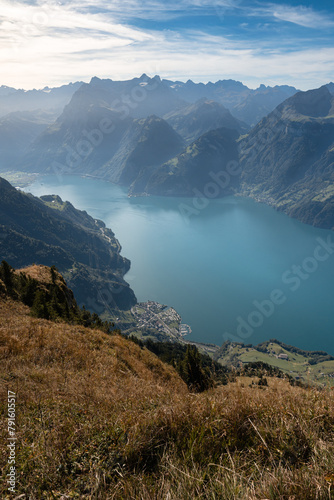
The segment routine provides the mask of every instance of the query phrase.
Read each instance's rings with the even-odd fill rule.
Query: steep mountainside
[[[224,127],[236,130],[241,133],[245,133],[249,128],[246,124],[236,120],[224,106],[214,101],[210,101],[204,98],[194,103],[183,107],[164,116],[165,120],[185,139],[188,144],[196,140],[203,134],[212,130]]]
[[[180,152],[184,144],[182,138],[162,119],[154,115],[141,119],[125,117],[120,112],[101,105],[92,105],[85,99],[83,103],[74,98],[56,122],[47,129],[32,145],[29,151],[17,165],[18,169],[33,172],[49,172],[59,174],[73,173],[94,175],[115,182],[128,185],[135,179],[141,168],[153,165],[159,165]]]
[[[297,91],[294,87],[284,86],[266,87],[265,85],[261,85],[258,89],[254,90],[241,102],[233,107],[232,112],[234,116],[240,120],[242,120],[251,126],[255,126],[262,118],[266,116],[280,104],[287,99],[295,94]]]
[[[234,166],[238,157],[237,140],[239,133],[235,130],[221,128],[204,134],[190,145],[181,153],[158,168],[144,170],[131,187],[130,194],[151,194],[169,196],[201,196],[198,190],[206,190],[203,195],[207,197],[206,186],[215,182],[215,193],[208,196],[216,197],[231,194],[238,183],[238,177],[229,178],[227,183],[225,177],[219,181],[216,180],[222,172],[229,168],[228,165]]]
[[[123,278],[131,263],[120,255],[120,246],[111,230],[106,228],[103,222],[93,219],[85,212],[78,211],[69,202],[63,202],[58,196],[46,196],[40,199],[16,190],[6,181],[0,178],[0,258],[19,268],[35,263],[47,265],[54,265],[64,274],[78,301],[96,312],[100,312],[117,309],[128,309],[136,303],[135,295]]]
[[[114,156],[100,169],[96,171],[96,174],[107,178],[114,182],[128,186],[136,180],[141,170],[144,168],[160,165],[181,151],[184,147],[184,143],[181,137],[172,128],[167,122],[153,115],[145,119],[140,119],[134,120],[120,141],[118,149]]]
[[[11,113],[0,118],[0,149],[1,153],[0,160],[0,171],[10,169],[20,158],[24,153],[28,147],[57,117],[52,111],[19,111]]]
[[[240,142],[240,160],[242,168],[242,194],[249,195],[270,203],[289,214],[305,222],[326,228],[334,228],[334,190],[333,186],[334,176],[333,164],[334,160],[334,98],[325,86],[315,90],[298,93],[287,100],[253,129],[249,135]]]
[[[326,85],[326,86],[330,93],[333,94],[334,94],[334,83],[332,82],[331,82]]]

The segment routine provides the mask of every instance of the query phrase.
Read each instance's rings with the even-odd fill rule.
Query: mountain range
[[[0,117],[13,112],[22,111],[49,110],[59,114],[74,94],[81,86],[82,82],[69,83],[70,84],[52,88],[46,87],[40,90],[35,89],[31,90],[16,89],[8,86],[0,86]]]
[[[73,85],[62,89],[61,96],[67,95],[69,101],[55,121],[51,111],[23,111],[2,117],[0,124],[0,143],[4,150],[0,167],[3,171],[13,169],[28,172],[87,175],[98,177],[128,187],[130,195],[192,196],[199,192],[203,194],[208,183],[212,182],[212,176],[220,175],[233,162],[238,162],[240,174],[232,178],[212,197],[233,194],[249,196],[267,203],[305,222],[326,228],[334,227],[332,180],[333,148],[333,82],[313,91],[300,92],[289,86],[271,87],[261,86],[254,91],[234,80],[222,80],[215,83],[174,82],[144,75],[140,77],[123,82],[93,78],[89,84]],[[0,98],[12,97],[14,90],[1,87]],[[251,122],[256,124],[250,129]]]
[[[51,136],[54,142],[52,154],[62,148],[61,135],[52,135],[60,121],[66,129],[66,116],[71,115],[79,117],[81,113],[98,114],[103,109],[108,119],[108,112],[114,111],[118,129],[118,120],[125,120],[130,117],[136,119],[146,118],[152,115],[165,119],[188,144],[210,130],[221,127],[234,128],[241,132],[247,131],[250,126],[274,109],[276,105],[297,90],[291,87],[266,87],[262,85],[259,89],[252,90],[240,83],[232,80],[224,80],[214,83],[202,84],[189,81],[185,83],[162,80],[157,76],[150,78],[144,73],[141,77],[126,81],[103,80],[93,77],[89,84],[78,82],[57,88],[24,91],[4,86],[0,87],[0,112],[1,122],[0,145],[2,153],[0,161],[0,170],[5,171],[25,165],[31,165],[36,159],[34,153],[39,146],[43,147],[43,131],[50,125],[45,141],[50,148]],[[94,118],[90,130],[94,128]],[[68,105],[67,113],[63,108]],[[113,155],[111,150],[108,160]],[[69,128],[73,125],[70,119]]]
[[[282,102],[297,92],[296,88],[286,85],[273,87],[262,85],[256,89],[250,89],[240,82],[232,80],[220,80],[215,83],[210,82],[206,84],[200,83],[195,83],[189,79],[186,83],[163,80],[163,82],[175,91],[178,96],[189,102],[194,102],[202,98],[213,100],[223,105],[238,119],[245,122],[250,126],[253,126]]]
[[[306,223],[329,229],[334,228],[334,190],[333,186],[334,140],[334,105],[333,84],[309,91],[296,93],[281,104],[247,133],[241,136],[236,127],[233,131],[222,128],[205,133],[191,144],[181,153],[164,164],[153,169],[146,169],[130,187],[130,194],[141,194],[193,196],[201,192],[203,197],[213,197],[234,194],[252,197],[259,201],[263,201]],[[239,164],[239,175],[231,177],[222,190],[220,181],[216,181],[216,191],[206,195],[205,189],[218,173],[220,177],[231,160]]]

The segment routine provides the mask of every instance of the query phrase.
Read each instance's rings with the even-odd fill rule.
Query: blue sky
[[[332,1],[303,2],[294,0],[278,2],[235,0],[172,0],[168,2],[157,0],[0,0],[0,57],[1,71],[0,84],[29,89],[57,85],[78,80],[89,81],[92,76],[116,79],[127,79],[145,73],[175,80],[214,81],[231,78],[239,80],[254,89],[262,83],[267,85],[288,84],[304,90],[317,87],[334,80],[334,7]]]

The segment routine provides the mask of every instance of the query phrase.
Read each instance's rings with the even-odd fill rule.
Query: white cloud
[[[209,13],[215,13],[218,15],[228,10],[237,8],[242,0],[172,0],[168,1],[164,0],[112,0],[110,3],[105,0],[63,0],[65,5],[69,5],[76,10],[84,12],[92,12],[97,10],[101,10],[106,14],[112,15],[113,17],[124,21],[135,18],[154,21],[168,21],[183,16],[195,15],[196,14],[202,16]]]
[[[60,5],[53,2],[42,2],[33,5],[10,0],[0,0],[0,44],[1,84],[27,88],[55,85],[78,80],[89,81],[92,76],[116,79],[127,79],[145,73],[174,79],[215,80],[222,78],[235,78],[255,87],[260,83],[273,84],[289,83],[303,89],[318,86],[333,79],[331,71],[334,66],[334,51],[330,48],[307,48],[310,41],[305,41],[305,50],[294,50],[283,40],[280,46],[266,39],[254,41],[231,38],[228,33],[225,37],[202,30],[164,31],[138,29],[122,22],[110,12],[104,14],[98,10],[105,1],[76,0]],[[194,0],[191,4],[199,7],[215,3],[208,0]],[[163,3],[151,1],[141,2],[142,8],[158,3],[163,10]],[[168,4],[167,10],[174,5],[186,5],[191,0],[181,0],[177,4],[172,2]],[[132,5],[133,13],[138,5],[137,0],[126,0],[126,5]],[[124,7],[119,0],[113,0],[113,9]],[[230,4],[229,0],[221,2],[217,0],[216,4]]]
[[[260,14],[269,15],[279,20],[288,22],[308,28],[317,29],[325,29],[334,27],[334,20],[331,19],[328,14],[324,13],[318,12],[311,8],[303,6],[293,6],[282,4],[268,4],[267,7],[260,9],[255,9],[254,14]]]
[[[126,38],[130,40],[136,40],[140,41],[151,38],[147,34],[132,27],[120,24],[115,21],[100,14],[84,14],[68,6],[61,6],[51,3],[45,3],[38,5],[29,5],[18,2],[7,0],[0,0],[0,18],[2,37],[7,36],[9,43],[11,36],[20,37],[26,41],[35,36],[44,36],[53,32],[56,36],[61,36],[66,30],[84,35],[94,34],[96,36],[104,34]]]

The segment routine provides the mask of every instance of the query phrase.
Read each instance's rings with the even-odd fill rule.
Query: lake
[[[197,203],[195,211],[192,199],[153,197],[128,198],[126,189],[101,180],[71,176],[62,177],[61,182],[52,175],[39,178],[24,190],[36,195],[57,194],[64,200],[70,201],[75,207],[86,211],[95,218],[101,219],[112,229],[122,246],[122,255],[131,260],[131,269],[125,278],[133,289],[139,301],[155,300],[173,307],[182,315],[182,322],[189,324],[193,330],[188,340],[221,344],[228,339],[254,344],[274,338],[304,349],[322,350],[334,355],[334,234],[330,231],[322,230],[301,223],[263,204],[259,204],[250,199],[235,197],[202,201],[202,208]]]

